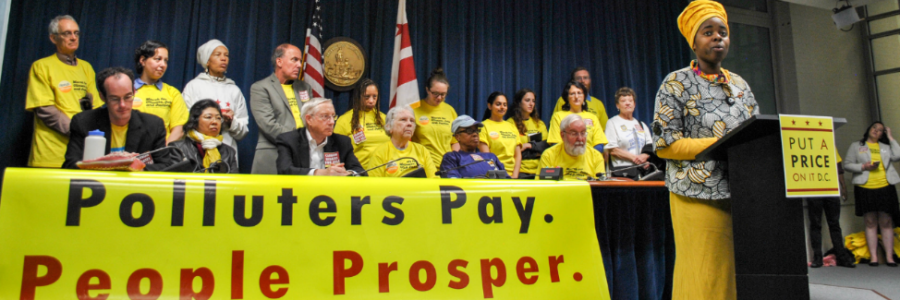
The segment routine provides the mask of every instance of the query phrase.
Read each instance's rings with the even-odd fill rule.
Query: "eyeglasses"
[[[316,115],[315,117],[320,121],[327,121],[329,120],[336,121],[338,116],[331,114],[333,115]]]
[[[431,93],[434,98],[445,98],[447,95],[447,93],[437,93],[429,91],[429,93]]]
[[[569,94],[570,96],[583,95],[583,92],[580,90],[578,90],[574,92],[569,92]]]
[[[221,115],[217,115],[207,114],[208,115],[204,115],[201,117],[205,120],[211,121],[214,120],[220,122],[222,121],[222,119]]]
[[[582,137],[582,138],[587,136],[587,132],[585,131],[580,132],[572,131],[565,131],[566,134],[575,137]]]
[[[590,76],[576,76],[573,78],[577,81],[581,81],[590,80]]]
[[[114,106],[121,102],[128,103],[133,103],[134,96],[129,94],[130,95],[127,95],[123,98],[113,97],[109,97],[107,100],[108,103]]]
[[[456,134],[460,134],[464,133],[472,135],[470,134],[473,134],[480,133],[481,129],[478,127],[469,127],[456,132]]]
[[[65,31],[67,32],[55,33],[58,35],[65,38],[68,38],[74,35],[76,37],[80,37],[80,31]]]

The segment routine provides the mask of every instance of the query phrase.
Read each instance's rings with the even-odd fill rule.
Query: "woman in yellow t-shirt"
[[[179,90],[160,81],[167,69],[169,53],[166,45],[157,41],[147,40],[135,52],[135,68],[139,77],[134,80],[135,93],[133,104],[133,109],[158,116],[163,120],[167,131],[166,144],[181,139],[183,135],[183,125],[188,121],[188,113],[186,104]]]
[[[459,145],[453,138],[451,124],[458,116],[454,108],[445,102],[449,88],[449,83],[442,68],[436,68],[431,74],[426,83],[427,98],[414,103],[410,105],[415,114],[416,126],[412,141],[421,144],[430,152],[432,163],[436,166],[440,166],[445,153],[459,150]]]
[[[519,172],[519,178],[524,178],[529,179],[533,177],[538,173],[540,156],[547,147],[547,142],[548,134],[547,127],[540,117],[538,112],[535,93],[531,89],[525,88],[518,90],[514,96],[514,101],[507,113],[508,118],[507,121],[515,126],[520,136],[522,145],[522,160]],[[541,138],[531,138],[539,136]]]
[[[374,149],[368,159],[367,169],[376,168],[368,172],[369,177],[401,177],[415,170],[420,166],[423,167],[427,178],[439,178],[436,174],[436,167],[432,161],[430,152],[422,145],[411,141],[416,128],[415,114],[408,106],[396,106],[387,113],[385,130],[390,137],[390,142],[383,143]],[[409,157],[413,159],[400,159]]]
[[[381,103],[376,83],[372,80],[367,78],[361,81],[354,93],[352,100],[352,108],[337,119],[335,126],[334,133],[344,135],[350,137],[353,142],[354,153],[359,159],[362,166],[368,166],[368,156],[378,146],[391,140],[386,134],[384,130],[385,121],[385,115],[378,110]]]
[[[550,123],[548,142],[550,144],[556,144],[562,141],[560,130],[560,123],[562,119],[571,114],[577,114],[582,117],[588,132],[587,140],[587,144],[602,153],[603,147],[608,141],[599,120],[596,115],[587,111],[587,106],[584,99],[586,92],[586,88],[581,83],[574,81],[569,81],[563,90],[562,96],[565,101],[562,111],[554,113]]]
[[[521,146],[522,142],[517,128],[512,124],[503,120],[507,110],[507,97],[502,93],[498,91],[490,94],[487,100],[488,106],[484,113],[483,122],[484,128],[479,135],[479,151],[484,152],[489,152],[495,154],[506,169],[511,178],[518,178],[521,162]]]
[[[893,237],[894,217],[900,215],[900,206],[895,186],[900,180],[900,176],[891,163],[900,160],[900,146],[892,136],[890,128],[886,127],[880,122],[876,121],[869,127],[860,141],[852,143],[847,151],[843,165],[844,169],[853,173],[852,182],[855,186],[854,191],[856,206],[856,216],[864,216],[866,241],[871,256],[869,266],[879,266],[877,251],[879,228],[882,236],[882,242],[886,255],[887,265],[891,267],[897,267],[893,257]]]

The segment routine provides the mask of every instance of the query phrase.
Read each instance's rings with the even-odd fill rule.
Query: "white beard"
[[[586,150],[585,144],[583,143],[576,143],[573,145],[565,144],[565,150],[569,155],[574,156],[580,156],[584,154]]]

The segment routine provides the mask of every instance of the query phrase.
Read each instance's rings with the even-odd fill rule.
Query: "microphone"
[[[446,178],[447,173],[450,171],[461,169],[465,167],[473,165],[481,162],[485,162],[485,160],[483,159],[475,159],[474,161],[463,165],[447,169],[441,170],[435,173],[436,176],[440,176],[442,178]]]
[[[646,162],[644,163],[635,165],[612,171],[610,172],[617,172],[629,170],[643,167],[648,165],[654,169],[645,175],[638,174],[638,177],[637,181],[659,180],[658,175],[662,174],[662,171],[658,169],[656,165],[650,162]]]
[[[424,174],[424,170],[419,162],[415,158],[411,157],[399,157],[401,158],[394,159],[374,167],[370,168],[358,173],[349,175],[347,176],[359,176],[363,174],[368,174],[368,172],[385,166],[391,163],[397,162],[402,160],[406,160],[406,159],[414,161],[416,163],[417,169],[402,177],[406,177],[411,174],[420,172]]]

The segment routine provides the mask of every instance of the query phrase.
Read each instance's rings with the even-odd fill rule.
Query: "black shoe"
[[[851,268],[855,268],[856,266],[853,262],[843,261],[839,261],[838,263],[837,261],[837,266]]]
[[[877,267],[879,266],[879,262],[870,262],[868,265],[872,267]]]
[[[823,266],[824,265],[820,262],[816,263],[818,262],[812,262],[809,267],[812,268],[819,268]]]
[[[896,267],[898,266],[897,263],[893,263],[889,262],[885,264],[889,267]]]

